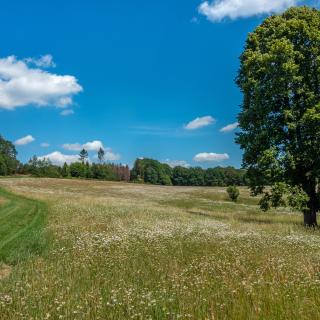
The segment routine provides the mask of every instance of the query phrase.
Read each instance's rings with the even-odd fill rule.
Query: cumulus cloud
[[[101,148],[104,149],[103,143],[101,141],[97,140],[94,141],[85,143],[82,147],[88,151],[97,151]]]
[[[101,140],[94,140],[94,141],[85,143],[84,144],[76,143],[71,144],[67,143],[68,144],[63,144],[62,146],[65,150],[72,151],[80,151],[84,149],[90,152],[91,151],[98,152],[100,148],[104,150],[105,152],[105,157],[104,155],[105,160],[112,161],[116,161],[120,159],[121,158],[120,154],[114,153],[111,148],[105,148]]]
[[[35,139],[32,135],[28,135],[26,136],[21,138],[15,141],[15,145],[21,146],[22,145],[26,145],[36,140]]]
[[[214,22],[218,22],[226,18],[234,20],[234,19],[247,17],[264,14],[268,14],[281,12],[288,8],[297,4],[300,0],[216,0],[212,2],[206,1],[201,4],[198,9],[199,13],[205,15],[210,21]]]
[[[221,154],[213,153],[200,153],[196,155],[193,160],[196,162],[204,163],[205,162],[221,162],[229,159],[230,158],[228,154],[226,153]]]
[[[18,107],[33,105],[41,107],[48,106],[66,107],[72,103],[72,99],[74,95],[82,91],[82,87],[78,84],[78,80],[74,76],[68,75],[59,75],[48,72],[39,68],[33,68],[24,60],[19,60],[14,56],[10,56],[5,58],[0,58],[0,109],[13,110]]]
[[[220,132],[225,133],[231,132],[232,131],[236,129],[239,125],[239,123],[237,122],[230,124],[220,129]]]
[[[103,143],[101,141],[97,140],[94,141],[85,143],[85,144],[74,143],[72,144],[66,143],[68,144],[63,144],[62,146],[65,150],[74,151],[82,151],[80,150],[85,149],[88,151],[97,151],[101,148],[104,149]]]
[[[67,116],[75,114],[73,113],[75,112],[71,109],[66,109],[61,112],[60,113],[61,116]]]
[[[112,161],[116,161],[120,159],[121,158],[120,154],[115,153],[110,149],[108,149],[105,153],[105,157],[104,155],[105,160]]]
[[[45,159],[49,160],[54,164],[59,165],[63,165],[65,162],[69,164],[75,162],[79,161],[79,156],[77,155],[65,155],[58,151],[56,151],[49,154],[39,157],[39,159]]]
[[[23,60],[29,64],[32,64],[38,67],[47,68],[52,67],[56,67],[56,64],[54,63],[52,55],[48,54],[47,55],[43,55],[38,58],[27,58]]]
[[[166,160],[162,162],[166,164],[167,164],[171,167],[173,168],[179,166],[187,168],[191,167],[189,166],[191,165],[184,160],[174,160],[166,159]]]
[[[212,124],[216,121],[215,120],[212,116],[206,116],[202,117],[198,117],[195,119],[191,121],[186,125],[184,127],[185,129],[190,130],[194,130],[211,125]]]
[[[41,143],[40,146],[44,148],[46,148],[50,146],[50,144],[45,142],[43,143]]]
[[[74,144],[67,143],[62,145],[62,148],[69,151],[81,151],[83,149],[83,145],[78,143],[72,143]]]

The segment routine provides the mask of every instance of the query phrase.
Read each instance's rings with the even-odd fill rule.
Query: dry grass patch
[[[10,275],[12,271],[12,267],[8,265],[4,264],[0,264],[0,281],[5,279],[10,276]]]
[[[8,201],[8,200],[0,196],[0,206],[1,206],[7,203]]]

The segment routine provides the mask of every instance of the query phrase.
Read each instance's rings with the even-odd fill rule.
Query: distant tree
[[[71,164],[70,163],[69,170],[71,177],[79,177],[83,178],[86,177],[86,168],[84,163],[79,162],[75,162]]]
[[[36,177],[44,177],[57,178],[61,177],[61,169],[59,166],[53,165],[51,161],[48,159],[39,159],[35,156],[33,156],[25,166],[24,171]]]
[[[9,141],[5,140],[1,135],[0,138],[0,175],[5,175],[14,174],[16,171],[19,163],[16,158],[17,154],[17,152],[14,145]]]
[[[0,176],[4,176],[7,175],[8,171],[6,162],[4,157],[1,153],[0,155]]]
[[[203,169],[199,167],[194,167],[196,168],[189,168],[189,178],[188,185],[197,186],[203,186],[204,184],[204,171]]]
[[[174,168],[172,174],[172,180],[174,185],[181,186],[185,186],[189,185],[189,181],[190,173],[189,169],[184,167],[178,166]]]
[[[320,160],[320,11],[306,7],[296,7],[288,10],[283,14],[269,17],[249,36],[246,42],[245,50],[241,57],[241,64],[237,83],[244,95],[242,109],[239,115],[239,120],[241,131],[238,135],[236,140],[244,151],[243,164],[248,171],[251,189],[254,195],[264,193],[261,203],[263,209],[267,209],[271,206],[283,205],[286,193],[297,197],[288,202],[303,211],[305,225],[312,226],[317,225],[317,213],[320,208],[319,195]],[[271,185],[271,191],[264,187]]]
[[[240,194],[239,190],[236,186],[232,185],[234,186],[230,186],[227,188],[227,192],[229,196],[229,197],[232,201],[237,202],[238,198]]]
[[[79,160],[82,161],[80,162],[84,164],[85,162],[88,158],[88,153],[86,149],[85,151],[84,147],[80,152],[79,156]]]
[[[134,164],[133,168],[131,171],[131,180],[137,182],[144,182],[144,164],[143,159],[136,159],[135,163]]]
[[[163,185],[171,186],[172,185],[172,181],[169,175],[161,174],[160,177],[160,184]]]
[[[150,166],[151,167],[147,167],[145,171],[145,176],[144,180],[146,183],[155,184],[159,184],[159,177],[158,173],[156,169]]]
[[[100,147],[100,149],[98,151],[98,158],[100,163],[103,163],[105,158],[105,153],[104,149]]]
[[[67,163],[65,162],[61,170],[61,173],[62,177],[68,177],[69,175],[69,168]]]
[[[92,178],[92,172],[91,167],[88,161],[87,161],[85,165],[85,177],[89,179]]]

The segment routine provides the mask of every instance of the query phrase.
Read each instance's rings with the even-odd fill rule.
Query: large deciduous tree
[[[305,225],[313,226],[317,224],[316,216],[320,208],[319,201],[320,153],[320,14],[318,10],[306,7],[296,7],[288,10],[281,15],[272,16],[266,19],[253,33],[249,34],[241,60],[241,65],[237,79],[237,83],[243,94],[242,110],[238,117],[241,130],[236,140],[244,151],[243,164],[248,171],[251,188],[254,194],[264,194],[261,204],[266,210],[270,206],[279,206],[289,200],[289,204],[300,209],[304,214]]]

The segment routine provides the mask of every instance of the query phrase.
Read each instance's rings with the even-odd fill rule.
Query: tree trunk
[[[317,213],[320,209],[318,196],[317,193],[317,186],[316,181],[313,181],[309,182],[305,189],[305,190],[309,197],[308,205],[308,209],[304,213],[304,222],[305,226],[310,227],[317,227]]]
[[[317,215],[315,211],[307,211],[309,212],[304,212],[304,225],[308,227],[316,227],[317,225]]]

